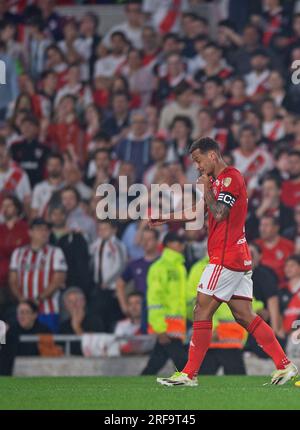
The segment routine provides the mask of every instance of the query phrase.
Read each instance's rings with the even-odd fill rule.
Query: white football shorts
[[[198,286],[197,291],[214,297],[217,300],[223,302],[227,302],[232,299],[239,299],[252,300],[253,296],[252,270],[240,272],[230,270],[220,265],[212,264],[208,264],[203,272]]]

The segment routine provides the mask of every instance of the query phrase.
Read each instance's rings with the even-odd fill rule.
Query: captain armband
[[[227,192],[221,192],[218,197],[217,201],[224,203],[224,204],[230,208],[232,208],[236,200],[236,199],[231,193]]]

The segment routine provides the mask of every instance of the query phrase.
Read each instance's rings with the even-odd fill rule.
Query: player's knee
[[[246,329],[249,325],[253,319],[253,318],[252,314],[244,313],[234,312],[234,315],[233,313],[236,322]]]
[[[204,321],[209,320],[212,318],[212,314],[210,310],[210,309],[198,302],[196,302],[196,304],[194,308],[194,321]]]

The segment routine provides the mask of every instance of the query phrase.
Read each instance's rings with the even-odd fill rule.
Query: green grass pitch
[[[4,377],[0,378],[0,410],[6,409],[13,410],[17,409],[60,410],[92,409],[99,410],[122,410],[127,409],[150,410],[171,409],[169,410],[202,409],[206,410],[213,409],[229,410],[236,409],[300,409],[300,388],[295,387],[293,381],[281,386],[262,385],[271,379],[267,377],[258,377],[248,376],[244,377],[224,376],[199,377],[199,387],[164,387],[157,384],[155,377],[100,377],[42,377],[22,378],[18,377],[8,378]]]

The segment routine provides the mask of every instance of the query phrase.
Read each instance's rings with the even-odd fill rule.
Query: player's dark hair
[[[272,220],[273,224],[277,226],[278,227],[280,227],[280,222],[279,217],[273,216],[269,214],[266,214],[262,216],[261,220],[264,219],[268,219]]]
[[[280,147],[275,149],[273,155],[275,160],[278,161],[283,154],[288,154],[289,156],[290,151],[288,147],[284,146],[280,146]]]
[[[231,84],[235,82],[241,82],[245,85],[246,85],[245,80],[243,77],[244,76],[238,75],[234,77],[233,77],[231,81]]]
[[[196,42],[207,42],[208,44],[209,40],[208,36],[207,36],[203,34],[200,34],[196,36],[193,40],[194,42],[194,46]]]
[[[56,75],[55,71],[52,69],[48,69],[50,70],[43,71],[40,76],[41,76],[41,80],[45,80],[49,75]]]
[[[129,93],[125,91],[115,91],[112,95],[112,99],[115,99],[117,97],[123,97],[127,99],[128,102],[130,99]]]
[[[256,130],[254,126],[250,124],[245,124],[240,128],[239,133],[239,138],[241,138],[241,135],[246,131],[250,132],[255,138],[256,136]]]
[[[273,181],[276,185],[276,186],[279,190],[281,187],[282,182],[280,178],[280,177],[272,175],[273,174],[268,174],[265,176],[264,177],[262,181],[262,185],[263,184],[268,181]]]
[[[204,137],[199,139],[198,139],[192,143],[189,149],[190,154],[196,150],[200,150],[201,153],[205,154],[210,151],[214,151],[215,152],[220,156],[220,148],[218,142],[213,139],[209,137]]]
[[[289,153],[290,156],[296,156],[300,158],[300,150],[299,150],[293,149],[295,150],[291,150]]]
[[[179,42],[179,36],[175,33],[170,32],[168,33],[167,33],[163,36],[162,41],[163,45],[168,39],[172,39],[175,40],[177,42]]]
[[[15,195],[10,194],[3,196],[3,201],[6,200],[10,200],[13,204],[17,211],[17,215],[20,216],[22,215],[23,211],[23,206],[21,202]]]
[[[115,231],[118,227],[118,224],[116,220],[112,220],[112,219],[107,218],[105,219],[98,219],[97,222],[99,224],[107,224],[111,226],[111,228],[115,229]]]
[[[60,47],[57,45],[53,43],[47,47],[45,52],[46,54],[47,55],[49,51],[53,50],[60,54],[61,58],[64,58],[64,54]]]
[[[215,120],[215,113],[213,109],[208,107],[206,107],[201,109],[200,108],[198,115],[200,115],[202,113],[206,113],[211,119]]]
[[[127,295],[127,302],[131,297],[135,297],[137,296],[141,298],[142,301],[143,299],[143,294],[139,291],[135,291],[137,290],[133,291]]]
[[[108,158],[111,159],[111,150],[107,148],[97,148],[93,153],[93,158],[95,158],[96,157],[98,153],[103,153],[107,154]]]
[[[209,82],[213,83],[217,86],[220,87],[222,86],[223,88],[223,82],[221,78],[217,76],[211,76],[213,77],[209,77],[205,82],[205,84]]]
[[[113,39],[115,37],[119,37],[124,41],[122,42],[126,42],[127,43],[128,41],[124,32],[120,31],[115,31],[111,34],[110,39]]]
[[[151,228],[148,227],[144,229],[143,232],[144,234],[144,232],[148,232],[152,233],[155,239],[158,240],[159,240],[160,234],[158,230]]]
[[[30,115],[26,116],[26,117],[22,119],[21,124],[21,125],[27,122],[28,122],[36,126],[37,127],[39,127],[39,123],[38,119],[34,116],[33,115]]]
[[[19,305],[24,304],[28,306],[31,310],[33,313],[37,314],[39,312],[39,308],[37,304],[34,302],[28,299],[26,299],[21,301],[20,301]]]
[[[174,92],[176,96],[176,97],[180,96],[186,92],[187,91],[191,89],[191,87],[186,81],[182,81],[175,87]]]
[[[88,12],[84,15],[84,19],[86,17],[90,18],[93,22],[96,30],[99,25],[101,21],[100,20],[100,16],[90,11]]]
[[[213,42],[209,42],[205,47],[204,49],[213,48],[219,51],[221,51],[221,48],[217,43]]]
[[[76,188],[72,186],[68,186],[64,187],[61,191],[61,195],[65,192],[69,192],[69,191],[73,192],[76,197],[77,203],[78,203],[82,200],[80,194]]]
[[[194,12],[184,12],[182,15],[183,20],[185,18],[189,18],[193,20],[196,20],[197,19],[199,15]]]
[[[300,255],[296,254],[292,254],[294,255],[290,255],[286,260],[286,262],[289,261],[293,261],[297,263],[299,266],[300,264]]]
[[[105,141],[108,143],[110,143],[111,139],[109,135],[105,132],[102,131],[102,132],[97,133],[94,138],[94,141],[104,140]]]
[[[180,122],[184,123],[184,124],[189,131],[190,133],[193,129],[193,125],[191,120],[189,117],[182,115],[176,115],[171,124],[170,129],[172,130],[176,123],[176,122]]]
[[[47,158],[47,164],[50,159],[56,159],[60,161],[61,165],[65,164],[64,163],[64,159],[63,157],[60,153],[54,152],[53,152],[49,154]]]

